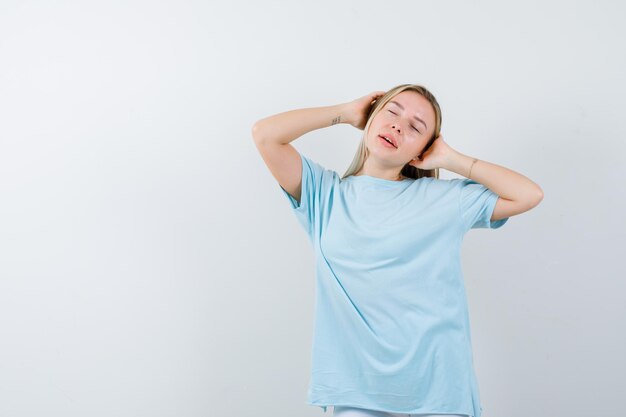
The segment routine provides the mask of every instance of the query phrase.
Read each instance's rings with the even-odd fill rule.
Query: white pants
[[[333,417],[468,417],[467,415],[455,414],[417,414],[395,413],[353,407],[341,406],[333,406]]]

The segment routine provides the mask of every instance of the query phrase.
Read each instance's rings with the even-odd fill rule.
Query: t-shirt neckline
[[[361,181],[366,181],[378,183],[383,184],[402,184],[408,181],[415,180],[411,178],[405,178],[398,181],[394,180],[390,180],[372,176],[363,174],[357,176],[355,175],[351,175],[346,179],[351,179]]]

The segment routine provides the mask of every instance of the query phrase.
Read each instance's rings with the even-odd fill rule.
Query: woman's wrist
[[[341,123],[353,125],[353,119],[350,113],[349,103],[342,103],[335,106],[337,116],[332,120],[331,126],[337,124]]]
[[[463,154],[455,150],[452,150],[447,158],[447,162],[443,168],[447,170],[469,178],[470,178],[471,174],[471,169],[473,165],[477,159]]]

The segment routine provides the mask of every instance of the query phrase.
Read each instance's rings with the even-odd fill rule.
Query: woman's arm
[[[464,176],[484,185],[500,197],[497,202],[491,220],[493,221],[519,214],[529,210],[538,205],[543,200],[543,192],[539,185],[523,175],[502,166],[478,159],[474,162],[474,158],[463,154],[450,148],[442,168]]]
[[[289,143],[310,131],[334,125],[340,123],[349,123],[351,119],[347,116],[349,109],[343,104],[329,106],[299,109],[288,111],[267,117],[256,122],[252,128],[252,135],[255,144],[267,167],[283,189],[300,203],[302,188],[302,165],[301,154]]]
[[[256,122],[252,128],[252,135],[257,143],[287,144],[308,132],[341,123],[349,124],[358,129],[363,130],[367,120],[370,108],[375,100],[384,95],[385,91],[375,91],[352,101],[335,105],[292,110],[267,117]]]
[[[347,113],[345,103],[336,105],[297,109],[284,112],[267,117],[258,121],[253,126],[252,131],[252,135],[256,142],[270,144],[287,144],[307,133],[314,130],[331,126],[340,123],[350,123]]]
[[[367,112],[373,101],[384,94],[381,90],[347,103],[328,106],[299,109],[288,111],[267,117],[256,122],[252,127],[252,135],[254,142],[264,161],[282,188],[300,203],[302,188],[302,167],[301,154],[289,143],[310,131],[331,126],[340,123],[346,123],[362,130],[367,119]]]

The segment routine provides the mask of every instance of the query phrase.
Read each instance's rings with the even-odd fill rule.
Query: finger
[[[370,98],[372,102],[377,101],[378,99],[386,94],[385,92],[379,92],[375,93],[374,92],[371,96],[370,94]]]

